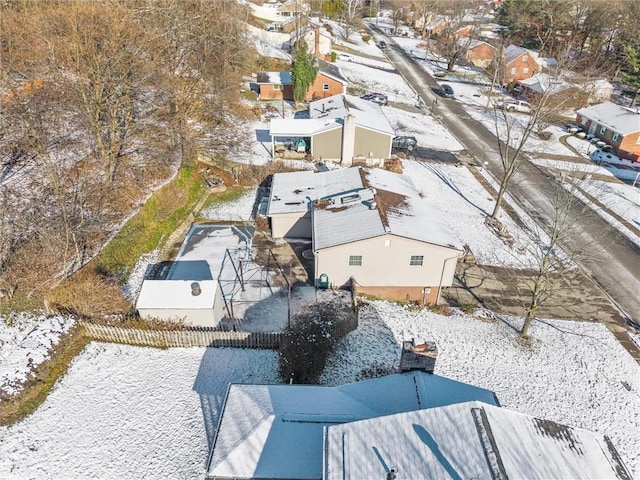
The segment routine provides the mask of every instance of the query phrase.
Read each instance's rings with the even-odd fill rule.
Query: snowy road
[[[640,282],[640,249],[598,216],[585,219],[580,218],[574,227],[574,238],[581,240],[564,246],[568,251],[587,240],[595,251],[581,265],[629,317],[640,323],[640,304],[637,299]],[[498,179],[501,175],[501,164],[494,135],[481,124],[472,118],[455,100],[439,98],[432,89],[438,86],[437,82],[409,58],[391,39],[375,32],[376,40],[384,38],[391,45],[386,51],[387,57],[416,92],[421,95],[427,105],[433,107],[433,113],[479,163],[488,162],[488,170]],[[551,197],[558,183],[532,163],[524,161],[510,183],[510,195],[541,224],[547,224],[553,213]]]

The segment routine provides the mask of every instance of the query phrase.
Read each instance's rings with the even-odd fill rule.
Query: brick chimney
[[[418,370],[433,374],[438,353],[435,342],[431,342],[420,338],[414,338],[410,341],[403,341],[400,363],[400,373]]]

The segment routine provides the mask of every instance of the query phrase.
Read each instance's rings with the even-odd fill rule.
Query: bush
[[[287,383],[291,381],[300,384],[316,384],[324,369],[328,356],[333,346],[344,336],[355,328],[355,325],[349,322],[349,316],[343,312],[337,311],[335,305],[331,303],[318,303],[295,315],[290,326],[285,329],[280,345],[279,356],[279,373],[282,380]]]
[[[369,43],[369,42],[371,39],[371,35],[367,34],[363,34],[362,37],[362,41],[365,43]]]

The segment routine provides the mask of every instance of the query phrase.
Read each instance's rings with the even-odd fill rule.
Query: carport
[[[332,143],[330,151],[324,152],[327,147],[326,142],[318,142],[319,139],[327,135],[336,136],[341,139],[342,122],[338,119],[280,119],[276,118],[271,120],[269,133],[271,138],[271,157],[275,158],[277,145],[297,145],[299,140],[302,139],[306,142],[307,149],[314,158],[321,157],[340,158],[341,152],[341,145],[340,141]],[[323,152],[318,152],[316,146],[322,144],[324,145]]]

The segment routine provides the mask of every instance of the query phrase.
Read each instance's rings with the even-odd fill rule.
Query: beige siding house
[[[286,119],[276,118],[271,120],[270,131],[273,146],[297,138],[303,138],[311,145],[309,150],[314,160],[335,162],[347,166],[358,164],[365,164],[369,166],[381,166],[390,157],[394,131],[383,111],[377,104],[349,95],[336,95],[309,103],[309,118],[301,119]]]
[[[434,209],[427,200],[420,198],[409,177],[377,169],[351,168],[316,173],[308,172],[283,173],[274,175],[268,211],[274,237],[290,237],[311,238],[315,261],[315,279],[326,276],[332,288],[343,287],[354,279],[360,292],[391,299],[410,300],[433,304],[438,302],[441,289],[452,284],[457,260],[463,253],[462,245],[450,234],[444,220],[445,214]]]

